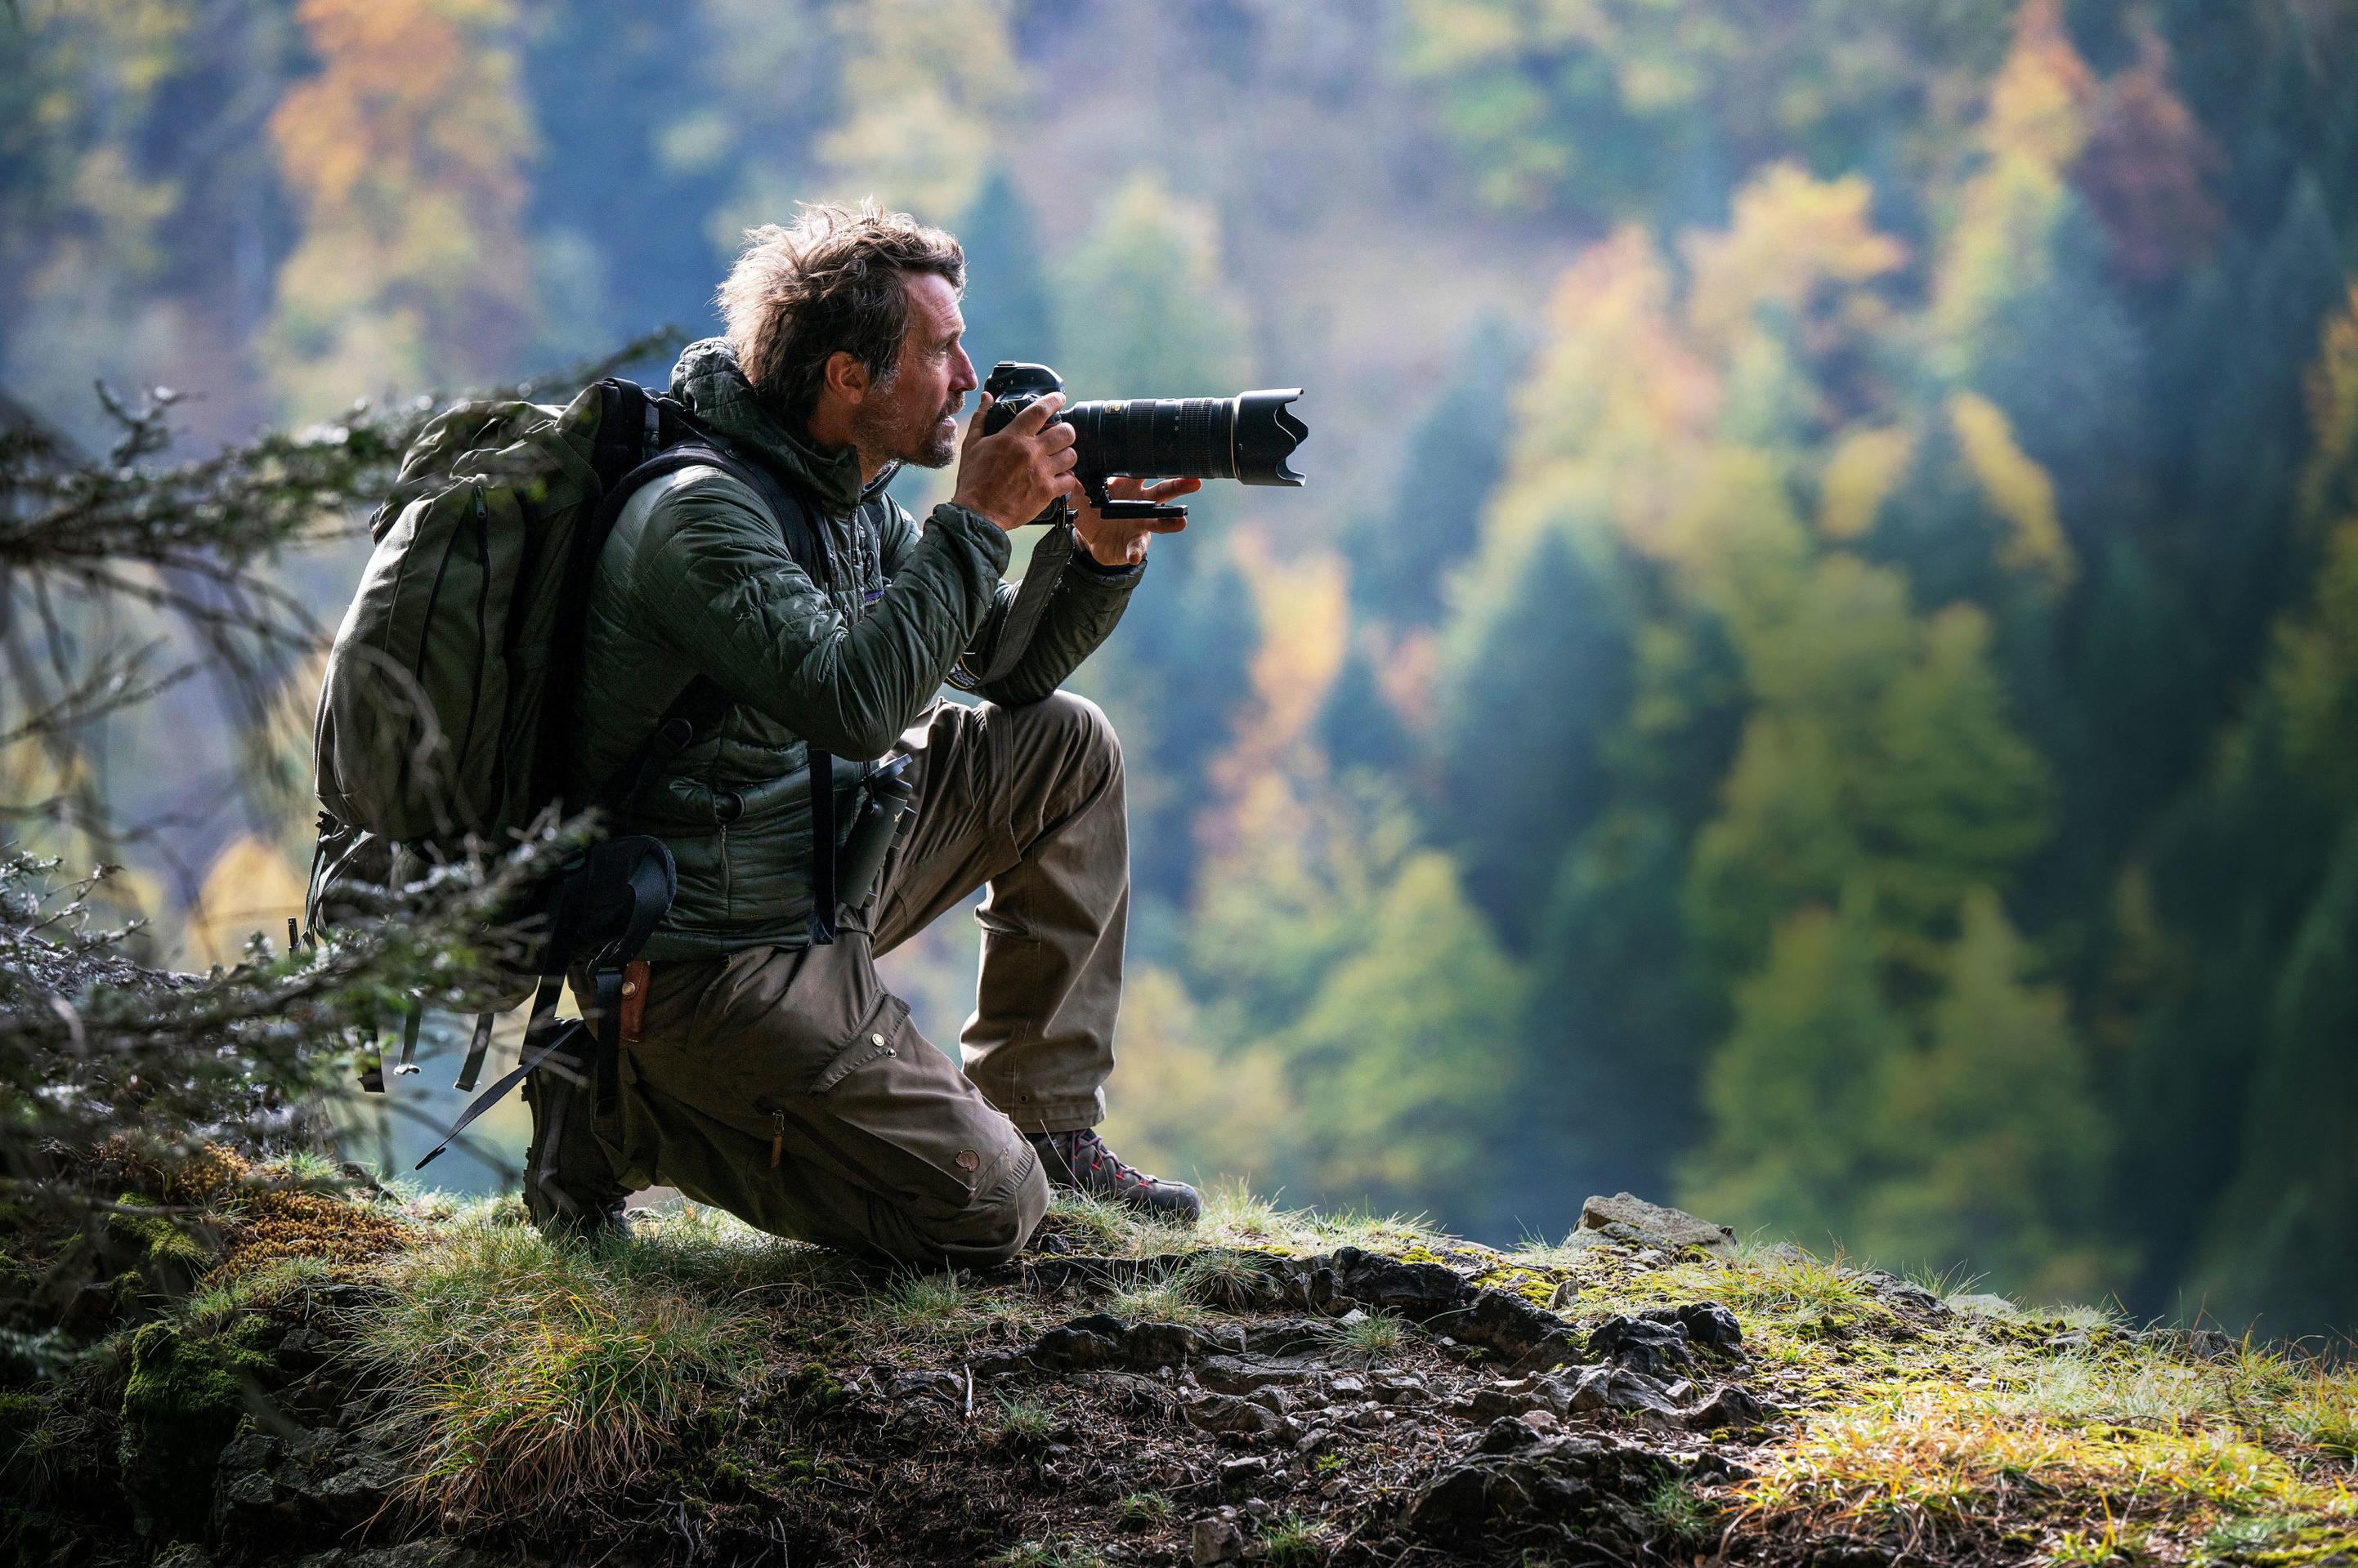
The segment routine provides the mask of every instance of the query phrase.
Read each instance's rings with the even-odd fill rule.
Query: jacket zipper
[[[779,1169],[782,1163],[784,1133],[785,1119],[783,1109],[773,1109],[771,1113],[773,1134],[770,1149],[769,1165],[772,1170]]]

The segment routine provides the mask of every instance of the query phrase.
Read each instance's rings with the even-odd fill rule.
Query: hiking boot
[[[1111,1152],[1093,1129],[1029,1135],[1052,1186],[1060,1187],[1134,1209],[1148,1217],[1174,1224],[1194,1225],[1200,1217],[1201,1204],[1195,1190],[1184,1183],[1152,1176],[1130,1167]]]

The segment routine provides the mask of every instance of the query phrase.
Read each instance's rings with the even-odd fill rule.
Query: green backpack
[[[827,566],[808,510],[765,470],[733,454],[679,403],[611,378],[590,386],[563,409],[521,401],[466,401],[433,419],[405,455],[394,491],[371,519],[374,549],[330,652],[315,730],[320,834],[306,909],[315,933],[351,910],[344,889],[400,885],[473,851],[500,852],[558,813],[597,806],[621,817],[636,791],[725,711],[729,698],[710,680],[698,676],[662,715],[647,715],[647,740],[590,801],[561,800],[565,738],[573,731],[584,611],[598,556],[626,498],[649,480],[690,465],[718,466],[740,477],[769,503],[793,555],[820,582]],[[594,957],[598,969],[620,971],[668,905],[674,882],[670,853],[657,839],[608,838],[539,891],[541,953],[503,1007],[536,987],[534,1030],[546,1033],[568,965]],[[492,1013],[481,1015],[458,1087],[472,1089],[489,1042]],[[413,1071],[419,1011],[406,1017],[402,1072]],[[382,1070],[367,1063],[362,1083],[381,1090]]]

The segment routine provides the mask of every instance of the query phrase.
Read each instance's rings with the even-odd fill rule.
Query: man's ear
[[[871,376],[866,365],[856,356],[845,351],[837,351],[828,356],[822,373],[825,384],[846,402],[856,406],[864,400],[871,385]]]

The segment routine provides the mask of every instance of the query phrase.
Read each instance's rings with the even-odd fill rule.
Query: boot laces
[[[1094,1129],[1083,1129],[1070,1134],[1056,1135],[1068,1166],[1077,1179],[1085,1162],[1092,1173],[1109,1173],[1109,1178],[1116,1187],[1131,1184],[1151,1188],[1155,1185],[1155,1179],[1130,1166],[1112,1152]]]

